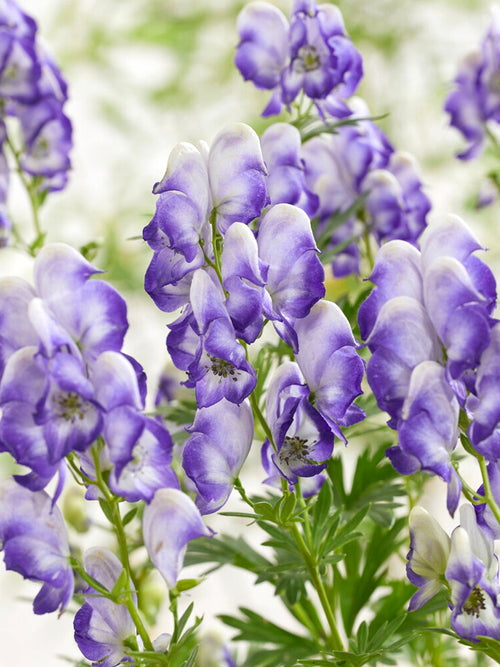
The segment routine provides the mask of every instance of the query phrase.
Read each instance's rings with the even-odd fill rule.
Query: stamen
[[[221,359],[211,355],[207,355],[212,363],[207,368],[215,375],[220,377],[219,382],[228,377],[234,381],[238,381],[238,376],[240,372],[232,363],[226,360]]]
[[[477,585],[472,591],[468,598],[464,604],[463,609],[466,614],[475,616],[478,618],[481,610],[486,609],[483,590]]]
[[[78,419],[83,420],[85,413],[85,406],[86,402],[79,395],[74,392],[61,392],[55,397],[54,401],[60,407],[59,414],[65,421],[73,423]]]

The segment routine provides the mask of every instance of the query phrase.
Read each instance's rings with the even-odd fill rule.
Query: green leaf
[[[114,520],[111,509],[109,505],[108,501],[103,498],[98,498],[98,501],[101,508],[104,514],[110,523],[114,525]]]
[[[139,508],[136,506],[126,513],[122,520],[123,525],[124,527],[127,525],[133,520],[137,513]]]

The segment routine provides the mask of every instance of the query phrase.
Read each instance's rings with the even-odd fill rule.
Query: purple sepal
[[[209,538],[212,533],[204,524],[199,511],[193,501],[182,491],[175,489],[159,489],[150,504],[145,507],[143,518],[143,536],[145,545],[151,560],[165,580],[169,588],[173,588],[176,584],[182,566],[187,543],[193,539],[204,536]]]
[[[221,271],[224,289],[229,293],[226,302],[227,310],[235,329],[236,336],[252,344],[261,331],[263,320],[262,311],[263,307],[264,287],[267,278],[268,266],[261,261],[258,256],[258,247],[254,235],[247,225],[236,222],[231,225],[225,235],[221,264]]]
[[[364,362],[356,352],[357,344],[347,319],[338,306],[332,302],[320,301],[313,306],[308,316],[294,322],[298,340],[297,362],[311,392],[314,396],[315,404],[318,410],[331,426],[338,437],[343,438],[338,425],[348,426],[365,418],[362,411],[352,410],[352,403],[356,397],[362,393],[361,382],[364,375]]]
[[[28,307],[30,302],[36,295],[34,290],[25,280],[15,277],[11,277],[0,280],[0,380],[2,376],[6,362],[12,353],[21,347],[38,344],[38,338],[35,330],[28,317]]]
[[[412,510],[409,517],[410,541],[410,550],[407,556],[408,561],[406,567],[407,575],[411,583],[421,588],[411,598],[408,611],[416,611],[441,590],[450,551],[450,539],[437,521],[423,508],[416,505]]]
[[[249,2],[238,15],[237,26],[240,39],[235,58],[235,63],[245,80],[251,80],[257,88],[266,89],[273,89],[279,84],[281,71],[285,65],[288,57],[288,21],[280,10],[266,2]],[[279,113],[281,106],[274,113]]]
[[[451,588],[452,613],[451,623],[454,630],[462,637],[471,641],[477,641],[477,636],[487,636],[500,640],[500,608],[497,601],[500,590],[498,582],[498,562],[494,552],[493,540],[477,524],[473,508],[469,505],[465,505],[460,508],[461,525],[452,532],[450,556],[445,574]]]
[[[387,301],[381,308],[367,342],[372,354],[367,367],[367,379],[375,395],[380,409],[386,410],[395,421],[399,418],[403,402],[407,396],[411,372],[419,363],[429,360],[440,360],[442,355],[441,346],[426,312],[421,303],[413,298],[399,295]],[[394,427],[394,421],[389,424]]]
[[[259,138],[253,129],[242,123],[235,123],[225,128],[218,133],[211,146],[208,158],[209,179],[218,230],[224,235],[232,223],[237,222],[248,223],[260,215],[261,211],[269,202],[266,187],[267,170],[263,160]]]
[[[314,215],[319,205],[319,198],[307,188],[305,181],[305,167],[301,155],[301,141],[300,134],[297,128],[287,123],[275,123],[265,130],[261,138],[263,156],[269,171],[267,186],[272,205],[280,203],[288,203],[297,206],[305,211],[308,216]]]
[[[369,279],[375,286],[368,298],[361,304],[358,314],[358,321],[362,339],[366,340],[370,334],[372,330],[379,312],[382,307],[388,300],[398,296],[406,296],[411,297],[423,304],[423,290],[420,263],[420,254],[418,250],[407,242],[399,240],[393,240],[383,245],[377,252],[374,267]]]
[[[257,239],[260,259],[269,265],[266,288],[272,302],[272,310],[265,309],[265,315],[270,319],[277,319],[281,321],[305,317],[316,302],[325,295],[324,278],[324,270],[317,255],[317,248],[311,229],[309,218],[304,211],[288,204],[278,204],[269,209],[260,220]]]
[[[89,586],[85,592],[87,600],[74,617],[74,636],[80,650],[85,657],[92,661],[94,666],[113,667],[123,662],[127,662],[125,642],[128,638],[136,636],[135,625],[126,606],[117,604],[110,600],[100,596]],[[123,565],[115,555],[107,549],[95,547],[86,551],[84,555],[84,565],[85,571],[108,590],[111,591],[123,570]]]
[[[282,477],[293,485],[297,483],[299,477],[312,477],[318,475],[326,466],[333,449],[334,436],[329,425],[309,402],[309,391],[302,381],[303,379],[298,366],[295,362],[285,362],[274,372],[270,383],[266,400],[266,416],[272,432],[276,451],[271,453],[271,459]]]
[[[26,579],[42,582],[42,586],[34,601],[34,614],[48,613],[60,608],[62,613],[70,602],[73,594],[73,573],[69,563],[69,546],[63,517],[48,495],[43,491],[33,492],[8,479],[0,488],[0,539],[4,552],[5,568],[19,573]]]
[[[439,475],[448,485],[447,507],[452,516],[459,502],[461,486],[458,476],[451,462],[451,453],[457,445],[459,405],[453,391],[446,380],[444,368],[434,361],[424,361],[415,367],[411,375],[408,393],[401,412],[401,418],[398,423],[399,447],[405,455],[415,457],[419,461],[421,469]],[[391,457],[392,463],[397,463],[396,457]]]
[[[253,437],[254,427],[252,411],[247,400],[237,406],[223,399],[214,405],[197,411],[194,423],[188,430],[192,433],[185,446],[183,456],[183,467],[187,475],[196,485],[198,492],[196,503],[202,514],[212,513],[220,509],[226,502],[232,490],[234,483],[249,452]]]

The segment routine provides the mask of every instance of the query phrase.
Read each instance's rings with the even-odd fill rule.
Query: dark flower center
[[[314,443],[313,442],[310,446],[307,439],[296,436],[292,437],[286,436],[279,454],[280,459],[289,465],[290,460],[299,460],[313,464],[317,463],[309,458],[310,448]]]
[[[314,46],[309,45],[305,45],[300,48],[298,52],[298,58],[300,65],[300,69],[307,72],[317,70],[321,65],[321,61],[319,56]]]
[[[220,380],[228,378],[230,378],[234,381],[237,381],[239,372],[232,363],[226,360],[218,358],[209,354],[208,356],[211,362],[211,366],[207,367],[213,374],[220,377]]]
[[[478,585],[472,591],[468,598],[464,604],[463,609],[466,614],[475,616],[479,617],[480,610],[484,610],[486,608],[485,605],[484,595],[482,590]]]
[[[66,392],[58,394],[55,398],[55,402],[59,408],[59,415],[66,421],[73,423],[78,419],[83,420],[85,413],[85,408],[86,402],[79,395],[74,392]]]

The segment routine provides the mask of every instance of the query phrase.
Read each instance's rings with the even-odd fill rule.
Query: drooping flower
[[[72,598],[74,585],[73,572],[69,562],[70,551],[63,517],[58,508],[44,491],[33,492],[8,479],[0,487],[0,541],[3,550],[6,569],[16,571],[26,579],[43,583],[33,603],[34,614],[48,613],[59,609],[64,612]]]
[[[191,287],[190,300],[192,310],[188,310],[175,322],[170,327],[171,331],[167,338],[167,346],[174,362],[177,367],[188,372],[187,387],[195,387],[198,407],[208,407],[224,398],[238,405],[252,392],[256,382],[256,372],[246,359],[245,349],[236,339],[235,331],[226,307],[222,288],[217,278],[203,269],[198,269],[194,274]]]
[[[411,511],[409,517],[410,541],[410,550],[407,556],[408,561],[406,568],[408,578],[412,583],[420,588],[411,598],[408,611],[414,611],[421,608],[424,604],[440,591],[445,583],[445,573],[450,553],[450,539],[436,519],[420,506],[415,506]]]
[[[477,636],[487,636],[500,640],[500,607],[498,603],[500,588],[498,577],[498,561],[494,553],[493,539],[478,526],[473,508],[469,505],[465,505],[460,508],[461,524],[452,533],[450,555],[445,576],[451,587],[452,614],[451,619],[452,627],[460,636],[472,641],[477,641]]]
[[[294,327],[297,336],[298,348],[296,359],[319,412],[337,436],[343,439],[339,426],[349,426],[364,418],[364,412],[352,402],[362,393],[361,384],[364,373],[364,363],[356,351],[357,344],[347,319],[338,306],[332,302],[321,300],[312,307],[310,313],[305,317],[296,321]]]
[[[334,436],[329,425],[309,401],[309,391],[303,380],[299,367],[295,362],[285,362],[273,373],[266,398],[266,415],[273,437],[274,451],[271,451],[269,440],[264,443],[263,461],[269,457],[282,477],[293,485],[297,484],[299,477],[316,477],[326,466],[333,449]]]
[[[481,152],[486,135],[488,123],[492,121],[496,123],[500,123],[500,96],[498,86],[498,80],[500,73],[500,29],[499,16],[495,13],[492,18],[491,24],[482,41],[481,48],[469,54],[462,63],[455,79],[456,86],[446,99],[444,110],[450,114],[450,124],[462,133],[467,142],[466,149],[457,154],[458,158],[466,160],[477,157]]]
[[[126,655],[129,648],[137,647],[136,632],[135,625],[126,606],[118,604],[98,594],[90,585],[83,593],[88,598],[74,617],[74,636],[79,648],[82,653],[94,666],[113,667],[124,662],[130,662]],[[123,565],[115,555],[107,549],[99,547],[94,547],[87,550],[84,555],[84,568],[87,573],[109,591],[112,591],[123,570]]]
[[[143,518],[143,532],[144,542],[150,558],[153,563],[165,580],[169,588],[173,588],[176,584],[182,566],[187,545],[190,540],[203,536],[210,537],[212,533],[204,524],[199,511],[193,501],[181,491],[176,489],[159,489],[150,504],[145,507]]]
[[[459,406],[455,394],[447,381],[444,367],[433,361],[423,361],[415,367],[411,374],[408,392],[401,411],[401,416],[397,424],[398,434],[398,445],[389,448],[386,453],[396,470],[403,474],[410,474],[421,469],[438,475],[448,484],[447,507],[452,516],[459,502],[461,487],[460,479],[451,462],[451,454],[458,442],[458,426]]]
[[[288,108],[301,91],[315,102],[321,114],[345,115],[349,113],[343,100],[351,96],[356,89],[362,76],[362,61],[360,55],[347,36],[340,10],[335,6],[324,4],[318,5],[311,0],[295,0],[289,24],[283,13],[271,5],[263,2],[252,2],[246,5],[238,17],[238,30],[240,39],[234,62],[246,80],[251,80],[259,88],[275,91],[263,115],[278,114],[284,103]]]
[[[247,399],[238,406],[224,399],[209,407],[199,409],[196,414],[194,424],[187,430],[192,434],[186,443],[183,455],[183,468],[190,479],[195,483],[198,493],[196,504],[202,514],[212,513],[220,509],[226,502],[232,490],[234,483],[249,452],[253,437],[254,429],[252,410]]]

